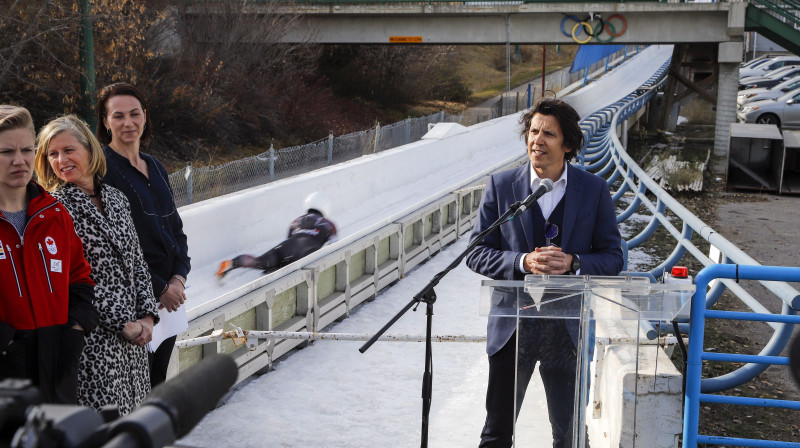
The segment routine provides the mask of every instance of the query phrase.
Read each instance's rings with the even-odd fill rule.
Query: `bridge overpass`
[[[736,121],[736,93],[738,89],[738,66],[743,56],[743,37],[746,30],[758,32],[800,55],[800,16],[797,3],[783,0],[761,0],[706,3],[600,1],[596,2],[482,1],[473,2],[429,1],[357,1],[311,0],[282,3],[256,0],[243,6],[241,11],[247,14],[266,16],[277,13],[295,16],[300,20],[282,38],[283,42],[313,42],[327,44],[520,44],[676,44],[670,71],[671,78],[665,89],[665,111],[671,111],[673,102],[695,92],[716,107],[716,126],[712,172],[726,174],[729,139],[729,124]],[[192,21],[209,14],[220,14],[231,10],[206,6],[189,7],[185,20]],[[659,127],[665,129],[668,117],[663,113]],[[248,37],[258,43],[258,33]],[[212,32],[205,39],[216,39]],[[701,73],[695,80],[695,71]]]
[[[483,1],[479,2],[399,2],[385,3],[363,2],[302,3],[278,6],[280,12],[300,15],[301,23],[284,37],[284,42],[304,42],[309,40],[320,43],[382,44],[399,43],[452,44],[575,44],[589,36],[577,32],[578,42],[571,35],[571,28],[566,35],[561,32],[562,21],[567,15],[586,20],[597,29],[599,21],[589,19],[589,14],[604,18],[616,17],[611,23],[614,30],[607,29],[598,38],[585,43],[648,44],[741,42],[745,27],[745,11],[748,4],[739,2],[711,3],[660,3],[656,2],[614,3],[603,2],[593,3],[528,3],[508,1]],[[251,5],[253,12],[274,7]]]
[[[780,33],[772,32],[782,25],[796,23],[796,6],[775,5],[776,0],[760,0],[758,5],[740,1],[710,3],[644,2],[543,2],[497,1],[462,2],[418,1],[340,1],[313,0],[287,3],[258,1],[244,5],[242,12],[255,15],[285,14],[298,17],[298,23],[283,36],[282,42],[313,42],[327,44],[534,44],[676,44],[670,81],[666,89],[664,110],[669,111],[683,88],[683,96],[696,92],[716,107],[716,128],[712,171],[725,174],[729,140],[729,124],[736,121],[736,93],[738,89],[738,66],[743,56],[743,37],[746,30],[758,30],[790,48],[793,41],[800,45],[800,33],[793,29]],[[204,15],[222,13],[222,9],[199,6],[188,9],[186,20],[197,20]],[[662,115],[659,128],[665,129],[668,116]],[[699,68],[705,79],[695,79],[693,72]],[[776,19],[774,10],[784,14]],[[257,34],[249,38],[258,42]],[[206,38],[215,39],[212,32]]]

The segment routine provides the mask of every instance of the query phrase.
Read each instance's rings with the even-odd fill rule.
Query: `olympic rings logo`
[[[565,36],[570,37],[578,44],[585,44],[589,42],[594,38],[597,42],[606,43],[613,41],[614,38],[622,36],[625,32],[627,28],[627,21],[621,14],[614,14],[610,16],[605,20],[598,14],[591,14],[584,19],[581,19],[576,16],[570,15],[566,15],[561,22],[561,31]],[[617,33],[617,28],[611,20],[617,19],[621,24],[621,30]],[[603,39],[599,36],[605,31],[609,38]],[[575,23],[568,32],[569,26],[568,21]],[[597,22],[593,27],[592,22]],[[585,39],[581,34],[585,34]]]

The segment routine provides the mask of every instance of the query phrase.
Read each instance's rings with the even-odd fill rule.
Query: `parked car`
[[[768,88],[757,88],[742,90],[737,96],[737,105],[740,110],[745,104],[755,101],[767,99],[775,99],[786,94],[787,93],[800,88],[800,78],[794,78],[785,81],[775,86]]]
[[[765,63],[775,58],[775,55],[771,55],[767,56],[764,56],[740,63],[740,69],[749,68],[754,68],[761,64]]]
[[[780,56],[772,59],[767,63],[762,64],[754,68],[745,68],[739,70],[739,79],[741,79],[750,76],[760,76],[764,75],[768,72],[787,65],[793,65],[800,64],[800,57],[796,56]]]
[[[800,93],[790,92],[776,99],[770,99],[752,102],[745,105],[742,109],[737,112],[737,118],[740,122],[749,123],[753,123],[776,124],[779,128],[790,129],[800,129]]]
[[[800,76],[800,65],[795,65],[791,66],[787,66],[777,69],[762,77],[747,77],[740,80],[739,90],[763,87],[771,87],[793,78]]]
[[[778,53],[772,54],[764,54],[757,57],[744,62],[740,63],[740,68],[754,68],[758,65],[765,63],[774,59],[777,57],[786,56],[793,56],[792,54],[782,53]]]

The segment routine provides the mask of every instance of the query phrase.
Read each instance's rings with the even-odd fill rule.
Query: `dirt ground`
[[[709,222],[713,228],[762,265],[799,266],[798,239],[800,232],[797,219],[800,215],[800,197],[738,192],[725,192],[720,187],[712,195],[716,200],[714,220]],[[800,411],[755,407],[748,408],[706,404],[701,413],[700,434],[800,442]],[[707,328],[704,347],[706,351],[713,350],[721,352],[759,354],[772,335],[772,328],[762,323],[742,321],[713,321]],[[800,390],[786,366],[772,366],[753,380],[723,394],[763,398],[800,401]],[[779,313],[783,303],[757,281],[742,281],[741,286],[772,312]],[[739,300],[727,292],[714,308],[737,311],[749,311]],[[704,362],[704,377],[718,376],[740,365]],[[792,284],[797,290],[800,285]]]
[[[677,199],[713,229],[763,265],[800,266],[799,238],[800,196],[779,196],[772,194],[735,191],[726,191],[725,177],[706,173],[703,193],[674,194]],[[704,404],[701,409],[699,433],[707,435],[800,442],[800,412],[770,408]],[[730,353],[758,354],[772,335],[772,329],[765,324],[743,321],[707,320],[703,350]],[[753,380],[721,394],[787,400],[800,400],[800,389],[790,374],[788,367],[772,366]],[[676,135],[687,138],[682,150],[695,148],[700,154],[713,146],[713,126],[679,126]],[[781,301],[755,281],[743,281],[739,284],[772,312],[780,312]],[[702,378],[717,377],[741,366],[730,363],[704,362]],[[735,296],[726,292],[715,306],[716,310],[750,311]],[[685,256],[684,261],[695,275],[703,266]],[[644,148],[660,140],[651,136],[642,143]],[[682,358],[676,349],[673,361],[680,367]],[[703,245],[695,238],[694,242],[707,251],[708,245]],[[792,284],[797,290],[800,285]]]

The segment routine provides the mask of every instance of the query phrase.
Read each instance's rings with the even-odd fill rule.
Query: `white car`
[[[780,128],[787,129],[800,129],[800,93],[794,92],[790,92],[776,99],[769,99],[752,102],[747,104],[737,112],[737,118],[740,122],[749,123],[753,123],[774,124]]]
[[[784,56],[788,56],[785,54],[766,54],[768,55],[763,55],[745,62],[740,63],[740,69],[747,68],[754,68],[759,65],[767,62],[772,60],[777,57]]]
[[[739,78],[741,79],[750,76],[762,76],[773,70],[780,68],[786,65],[795,65],[800,64],[800,57],[796,56],[781,56],[773,58],[770,62],[761,64],[754,68],[741,68],[739,71]]]
[[[788,93],[800,88],[800,79],[794,78],[770,88],[756,88],[739,91],[737,98],[737,105],[740,110],[745,104],[755,101],[767,99],[775,99]]]

